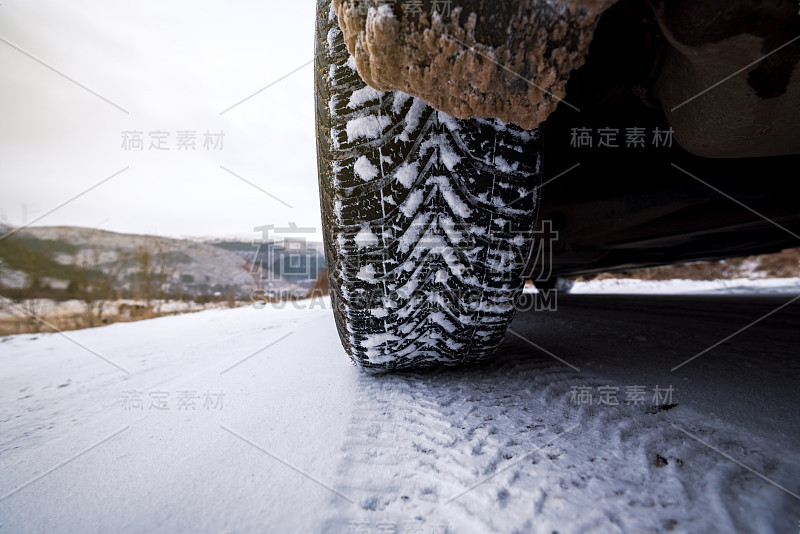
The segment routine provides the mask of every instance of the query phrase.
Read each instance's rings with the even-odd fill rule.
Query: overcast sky
[[[232,109],[223,111],[313,59],[314,3],[308,0],[245,2],[195,0],[145,1],[95,0],[1,0],[0,11],[0,133],[0,220],[13,226],[28,223],[115,174],[119,174],[38,221],[36,225],[77,225],[131,233],[146,233],[170,236],[253,237],[254,226],[295,224],[320,227],[314,139],[313,66],[309,65]],[[123,145],[125,132],[142,131],[143,150]],[[177,150],[182,132],[196,132],[195,150]],[[205,146],[205,132],[224,133],[223,146]],[[151,149],[154,131],[168,132],[164,150]],[[223,167],[253,183],[265,193],[225,171]]]

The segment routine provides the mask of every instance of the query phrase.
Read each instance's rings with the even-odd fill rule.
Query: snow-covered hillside
[[[352,367],[341,349],[327,300],[285,304],[284,308],[216,310],[66,333],[6,337],[0,344],[0,400],[0,530],[6,532],[204,532],[466,533],[509,532],[793,532],[800,517],[798,446],[784,435],[755,432],[745,416],[738,424],[710,414],[687,396],[692,382],[680,375],[671,383],[639,383],[633,374],[623,378],[591,360],[592,352],[562,353],[569,366],[535,349],[518,337],[509,336],[496,359],[481,366],[428,373],[373,375]],[[641,342],[583,321],[586,330],[574,338],[601,340],[618,352]],[[511,327],[525,337],[537,331],[537,316],[521,315]],[[617,388],[619,405],[597,402],[608,388]],[[693,387],[730,388],[722,376],[716,384],[695,382]],[[636,383],[645,389],[631,401],[628,388]],[[568,310],[549,317],[565,326]],[[534,340],[557,350],[548,334]],[[759,403],[757,383],[751,401]]]

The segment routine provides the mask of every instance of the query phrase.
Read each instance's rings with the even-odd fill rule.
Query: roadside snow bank
[[[747,279],[714,280],[704,281],[679,279],[662,281],[655,281],[632,279],[608,279],[584,282],[576,282],[570,292],[574,294],[800,294],[800,277],[795,278]]]

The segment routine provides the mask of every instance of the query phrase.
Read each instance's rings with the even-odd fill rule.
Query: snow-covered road
[[[794,296],[751,297],[569,296],[560,299],[558,312],[520,313],[496,359],[480,366],[421,374],[370,375],[353,368],[341,350],[328,306],[303,302],[302,308],[218,310],[54,335],[24,335],[4,338],[0,344],[0,532],[329,532],[333,533],[638,532],[796,532],[800,518],[800,336],[800,300],[781,308]],[[714,347],[716,343],[776,309],[752,327]]]

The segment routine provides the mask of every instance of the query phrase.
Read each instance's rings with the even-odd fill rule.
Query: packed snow
[[[375,139],[379,137],[382,131],[390,125],[391,121],[390,117],[380,117],[372,115],[360,117],[348,121],[346,127],[348,142],[352,142],[360,138],[371,139]]]
[[[361,180],[367,182],[372,180],[377,177],[379,172],[377,166],[371,163],[366,156],[360,156],[354,165],[354,172]]]
[[[360,231],[356,235],[354,239],[356,244],[359,249],[363,248],[372,247],[378,245],[379,239],[370,229],[368,225],[364,225]]]
[[[419,163],[415,161],[412,163],[404,163],[399,166],[396,171],[395,174],[396,179],[406,188],[410,188],[416,180],[418,176],[418,171]]]

